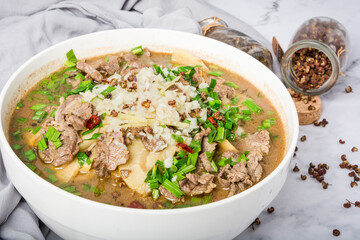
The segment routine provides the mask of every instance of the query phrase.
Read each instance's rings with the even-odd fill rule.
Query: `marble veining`
[[[359,29],[360,15],[360,1],[355,0],[339,1],[335,0],[321,1],[302,0],[296,1],[287,1],[245,0],[241,1],[223,0],[209,0],[209,2],[248,23],[265,36],[270,41],[275,35],[285,50],[297,28],[307,19],[317,16],[327,16],[337,19],[346,27],[349,33],[351,44],[349,55],[348,65],[344,71],[346,77],[340,77],[335,87],[328,93],[321,97],[323,103],[322,118],[326,118],[330,122],[325,128],[312,126],[300,126],[300,136],[306,135],[308,139],[304,142],[298,141],[298,151],[291,164],[291,170],[296,163],[301,171],[297,173],[290,171],[286,182],[280,193],[269,206],[275,207],[275,211],[271,215],[264,211],[259,217],[261,222],[259,226],[254,225],[255,231],[250,227],[238,236],[236,240],[258,239],[264,240],[287,239],[360,239],[360,209],[353,206],[347,210],[343,206],[347,199],[353,202],[360,201],[360,186],[351,188],[350,183],[351,179],[348,175],[349,171],[339,168],[341,154],[346,154],[350,163],[360,165],[360,152],[350,152],[353,146],[360,148],[360,128],[359,124],[360,114],[360,33]],[[330,184],[327,190],[322,189],[321,184],[307,174],[309,162],[316,164],[321,163],[327,163],[330,167],[324,180]],[[335,228],[341,230],[341,235],[336,238],[331,233]],[[345,93],[345,88],[350,85],[353,89],[353,93]],[[306,174],[308,180],[302,181],[299,174]],[[340,144],[339,139],[345,140],[346,144]]]

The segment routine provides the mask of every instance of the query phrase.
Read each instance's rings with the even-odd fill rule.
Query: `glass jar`
[[[262,63],[267,67],[271,69],[272,67],[273,61],[271,52],[257,41],[251,38],[247,35],[234,29],[228,28],[228,25],[223,20],[216,17],[210,17],[199,21],[200,27],[201,25],[203,35],[217,40],[226,43],[239,49],[250,55]]]
[[[299,28],[292,39],[289,48],[282,57],[280,66],[282,76],[287,86],[298,92],[308,95],[319,95],[328,91],[334,86],[338,79],[339,75],[343,75],[341,71],[345,69],[346,67],[350,45],[346,29],[336,20],[326,17],[315,17],[304,22]],[[319,85],[315,85],[309,84],[305,86],[302,82],[309,83],[311,78],[311,72],[313,75],[318,73],[317,69],[323,70],[321,64],[318,68],[314,67],[313,61],[314,57],[309,57],[309,63],[301,66],[309,69],[310,72],[307,76],[306,74],[300,75],[296,64],[300,64],[294,61],[295,58],[299,59],[299,53],[302,52],[312,52],[312,54],[325,54],[325,61],[331,70],[331,74],[327,74],[327,79],[323,83],[319,81]],[[319,62],[323,62],[322,61],[319,57]],[[300,76],[304,78],[303,82]]]

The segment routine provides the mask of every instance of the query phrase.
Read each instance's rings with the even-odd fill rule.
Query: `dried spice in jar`
[[[297,51],[293,56],[292,61],[293,69],[295,73],[295,83],[301,88],[306,90],[311,89],[316,89],[322,86],[329,78],[331,74],[332,70],[331,63],[326,55],[322,52],[317,49],[313,48],[304,48]]]
[[[325,93],[333,87],[342,73],[341,70],[345,68],[349,49],[349,44],[348,35],[344,27],[337,21],[333,19],[325,17],[316,17],[309,20],[302,24],[292,39],[290,47],[285,53],[281,60],[281,72],[286,85],[295,91],[308,95],[319,95]]]
[[[232,46],[241,50],[250,55],[262,63],[266,66],[271,69],[272,67],[273,61],[271,52],[258,41],[255,40],[246,34],[230,28],[228,26],[223,20],[216,17],[210,17],[199,21],[200,27],[201,25],[203,35],[217,40],[228,44]]]

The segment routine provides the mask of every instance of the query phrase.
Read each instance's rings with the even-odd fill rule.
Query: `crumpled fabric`
[[[57,43],[77,36],[99,31],[123,28],[157,28],[177,30],[201,35],[201,30],[197,22],[205,17],[214,16],[220,17],[227,22],[229,26],[243,32],[256,39],[271,50],[271,44],[252,28],[240,20],[213,6],[203,1],[183,0],[179,1],[175,0],[109,0],[105,1],[91,0],[86,1],[78,0],[68,0],[64,1],[56,0],[14,0],[0,2],[0,91],[9,78],[11,74],[27,60],[37,53]],[[2,160],[0,158],[0,239],[62,239],[44,225],[39,220],[8,179]]]

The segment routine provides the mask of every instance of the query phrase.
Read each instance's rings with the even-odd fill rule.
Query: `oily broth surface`
[[[157,201],[153,200],[151,196],[145,197],[140,195],[126,186],[119,175],[118,177],[114,172],[106,178],[98,178],[94,170],[86,174],[80,174],[70,181],[65,187],[71,187],[76,189],[75,193],[89,199],[100,202],[118,206],[127,206],[134,200],[138,201],[147,208],[161,208],[163,203],[167,201],[162,195]],[[219,67],[224,73],[221,77],[227,80],[235,83],[240,87],[236,90],[236,94],[243,94],[254,99],[255,103],[265,111],[259,114],[252,114],[253,120],[246,123],[243,127],[246,133],[257,132],[257,126],[261,125],[263,120],[270,118],[274,118],[278,121],[270,129],[271,136],[278,136],[276,139],[272,137],[270,152],[262,161],[262,165],[264,170],[263,178],[270,174],[279,164],[282,160],[284,156],[286,147],[284,126],[278,113],[269,100],[256,88],[248,81],[237,75],[230,72],[223,68]],[[36,103],[59,104],[59,98],[55,98],[54,101],[50,101],[47,97],[40,94],[33,94],[37,90],[43,90],[44,86],[40,85],[41,82],[27,92],[22,99],[23,107],[19,109],[14,109],[9,126],[9,137],[11,145],[18,144],[24,147],[20,150],[15,150],[16,154],[25,162],[24,152],[31,148],[25,144],[24,138],[18,140],[11,134],[17,131],[42,125],[31,118],[35,112],[29,108]],[[169,54],[159,53],[152,53],[150,57],[143,55],[140,57],[143,62],[149,66],[155,63],[161,65],[169,65],[171,57]],[[55,168],[50,164],[46,164],[38,158],[30,163],[37,167],[35,172],[46,180],[52,173],[48,169],[56,170],[64,167]],[[215,177],[215,182],[218,186],[212,193],[212,202],[226,198],[228,191],[221,188]],[[184,203],[178,203],[175,207],[185,207],[197,205],[197,203],[192,202],[190,197],[186,197]],[[243,139],[238,138],[232,143],[242,152],[247,151],[241,147]],[[104,60],[108,55],[86,60],[89,64]],[[59,89],[59,93],[64,92],[68,86],[62,84]],[[29,120],[22,123],[15,121],[21,117]],[[64,184],[58,181],[53,184],[64,188]],[[26,134],[33,134],[30,132],[22,131],[21,135]],[[215,64],[205,63],[209,66]],[[269,114],[270,110],[274,114]],[[165,208],[170,205],[164,205]]]

